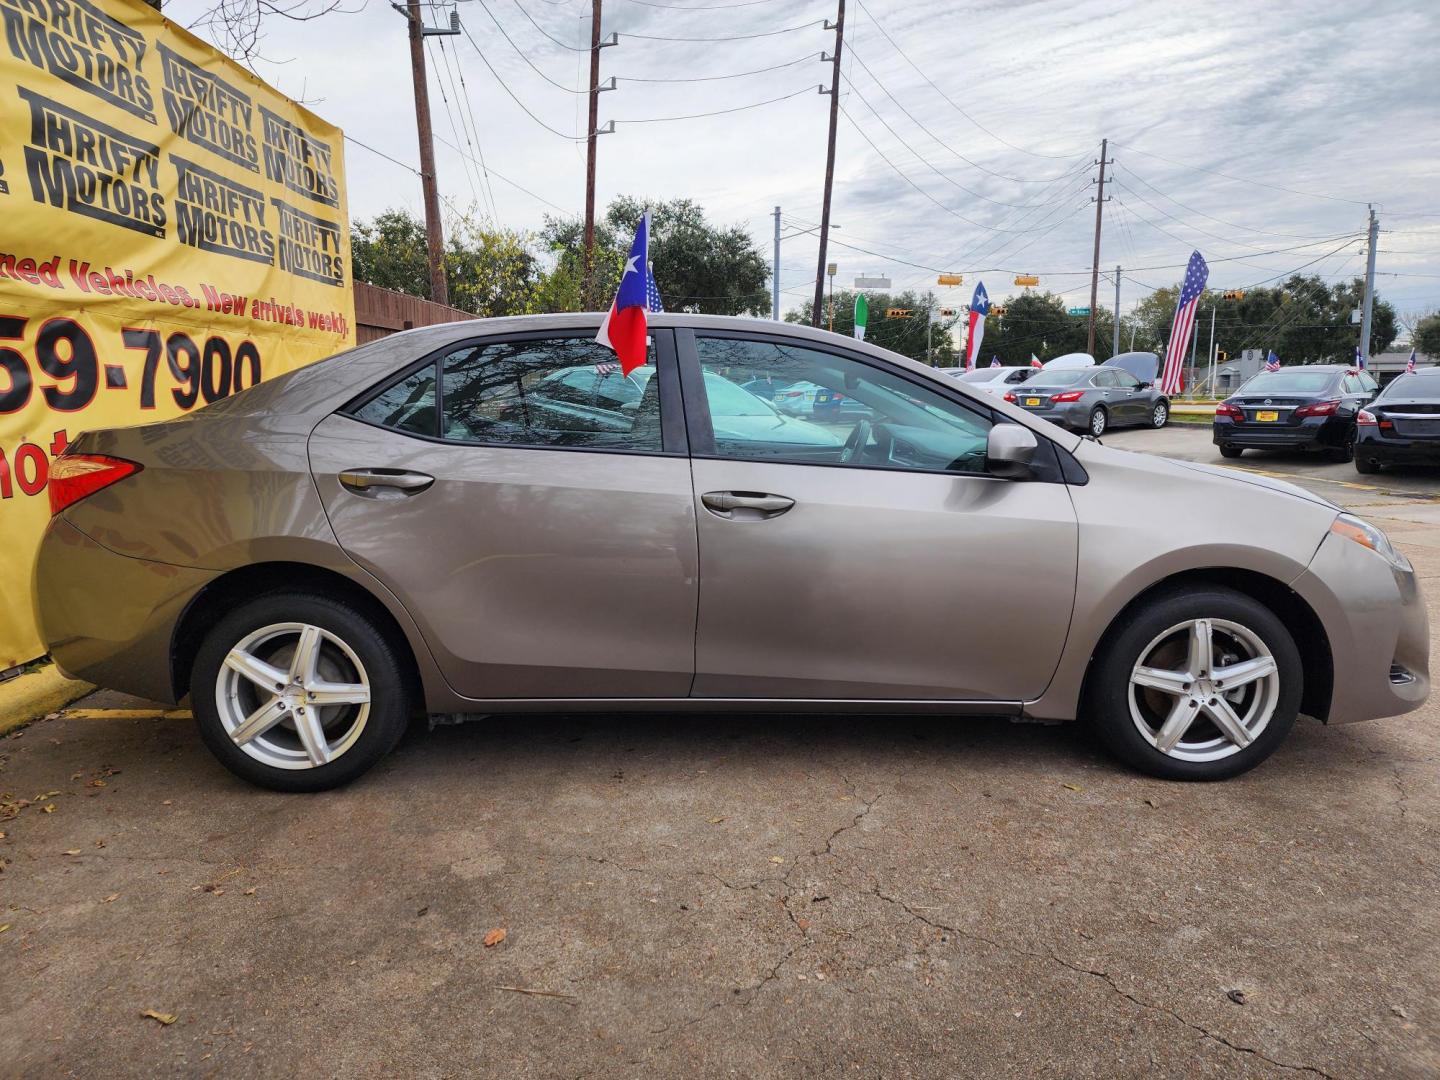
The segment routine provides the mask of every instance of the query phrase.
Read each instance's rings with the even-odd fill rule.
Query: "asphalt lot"
[[[103,692],[0,742],[0,927],[0,1075],[553,1077],[1440,1076],[1440,792],[1436,703],[1403,718],[1330,729],[1304,720],[1266,766],[1228,783],[1200,786],[1151,781],[1112,764],[1079,729],[931,719],[603,717],[510,719],[412,734],[391,759],[348,789],[317,796],[282,796],[246,787],[209,758],[186,717]],[[1248,454],[1238,464],[1296,479],[1384,525],[1424,576],[1440,626],[1440,473],[1359,477],[1350,466]],[[1203,427],[1112,433],[1106,443],[1219,463]]]

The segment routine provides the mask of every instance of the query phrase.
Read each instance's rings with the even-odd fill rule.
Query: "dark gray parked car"
[[[1159,359],[1152,353],[1126,353],[1115,357],[1100,366],[1039,371],[1021,386],[1006,394],[1005,399],[1033,413],[1062,426],[1099,436],[1112,426],[1140,426],[1163,427],[1168,422],[1170,402],[1154,385]]]

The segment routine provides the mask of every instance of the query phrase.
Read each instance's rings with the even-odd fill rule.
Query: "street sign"
[[[963,284],[963,275],[943,273],[937,277],[937,283],[942,286],[958,286]]]
[[[1035,275],[1017,275],[1014,279],[1014,285],[1021,287],[1032,287],[1039,285],[1039,277]]]
[[[913,309],[887,309],[885,313],[887,318],[907,318],[913,315]]]
[[[887,290],[891,288],[892,283],[890,278],[885,276],[875,276],[857,275],[854,279],[854,287],[858,289],[876,289]]]
[[[1090,307],[1087,306],[1083,307],[1072,307],[1067,309],[1067,314],[1071,316],[1088,316],[1092,313]]]
[[[837,274],[838,268],[838,263],[828,263],[826,272],[828,276],[833,277]]]

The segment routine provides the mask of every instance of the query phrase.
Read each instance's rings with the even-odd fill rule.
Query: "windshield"
[[[1405,397],[1422,398],[1440,398],[1440,368],[1432,372],[1421,372],[1400,375],[1388,384],[1379,396],[1383,398]]]
[[[1332,371],[1308,371],[1301,369],[1259,373],[1243,385],[1239,392],[1254,394],[1313,393],[1325,390],[1337,374]]]
[[[959,380],[966,383],[982,383],[989,382],[1001,377],[1005,373],[1003,368],[991,368],[989,369],[979,369],[967,372],[958,376]]]
[[[1094,368],[1079,368],[1075,369],[1047,370],[1038,372],[1027,383],[1027,389],[1034,387],[1055,387],[1075,385],[1087,380],[1094,372]]]
[[[708,369],[704,374],[706,389],[710,410],[713,416],[776,416],[775,410],[763,400]]]

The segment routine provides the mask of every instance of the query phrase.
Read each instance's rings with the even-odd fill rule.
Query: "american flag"
[[[1190,257],[1173,322],[1165,359],[1161,389],[1167,395],[1179,394],[1183,386],[1183,363],[1195,322],[1197,307],[1208,280],[1208,266],[1197,249]]]
[[[992,356],[990,367],[997,368],[1002,366],[998,355],[994,355],[996,356]]]
[[[1364,370],[1365,366],[1365,361],[1358,343],[1355,348],[1355,370]]]
[[[1416,368],[1416,349],[1412,348],[1408,358],[1405,370],[1408,373],[1413,373]]]
[[[1279,371],[1281,367],[1281,363],[1279,358],[1273,351],[1269,351],[1267,357],[1264,367],[1267,372],[1274,372]]]
[[[648,310],[652,312],[664,312],[660,292],[653,273],[653,264],[647,264],[646,285],[646,299]]]

